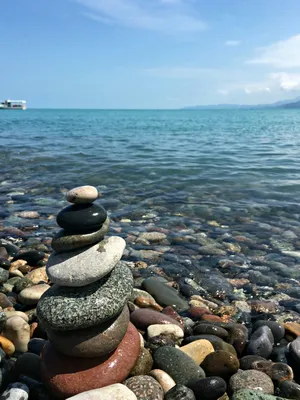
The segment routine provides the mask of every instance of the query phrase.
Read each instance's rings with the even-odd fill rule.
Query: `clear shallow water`
[[[235,209],[269,205],[287,210],[292,205],[298,206],[300,198],[300,113],[296,110],[279,110],[173,111],[111,111],[77,110],[29,110],[25,112],[0,112],[1,161],[2,179],[8,182],[7,188],[39,188],[41,195],[49,192],[49,188],[70,187],[82,184],[92,184],[103,187],[118,198],[124,192],[140,199],[155,197],[156,190],[164,191],[168,201],[181,202],[188,197],[194,197],[194,201],[211,206],[225,205]],[[164,200],[160,198],[159,203],[164,204]]]

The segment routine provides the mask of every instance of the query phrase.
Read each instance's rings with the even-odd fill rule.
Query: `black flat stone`
[[[222,378],[215,376],[217,377],[210,377],[198,380],[199,381],[193,382],[191,385],[187,384],[193,391],[196,396],[196,399],[207,400],[216,400],[220,398],[226,391],[227,387],[226,382]]]
[[[99,230],[102,225],[107,217],[107,212],[102,206],[93,204],[86,204],[80,205],[72,205],[65,208],[59,212],[56,219],[59,226],[67,231],[77,233],[93,232]]]
[[[20,259],[23,260],[27,261],[28,264],[32,266],[37,266],[39,262],[40,261],[44,259],[45,253],[40,251],[34,250],[30,250],[22,252],[21,252],[16,255],[13,259],[12,262],[13,262]]]

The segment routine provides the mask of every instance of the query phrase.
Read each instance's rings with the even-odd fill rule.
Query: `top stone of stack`
[[[74,188],[67,192],[66,196],[66,200],[71,203],[74,204],[89,204],[94,202],[98,197],[99,196],[98,191],[95,187],[86,185],[87,186],[82,186]]]

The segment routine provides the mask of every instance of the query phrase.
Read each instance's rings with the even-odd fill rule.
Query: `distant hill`
[[[300,100],[298,101],[286,104],[281,107],[285,108],[292,109],[300,108]]]
[[[206,105],[200,105],[184,107],[185,110],[193,110],[193,109],[197,110],[197,109],[201,110],[228,109],[257,109],[280,108],[300,108],[300,97],[296,97],[298,98],[287,100],[279,101],[274,103],[268,104],[247,105],[235,104],[228,104]]]

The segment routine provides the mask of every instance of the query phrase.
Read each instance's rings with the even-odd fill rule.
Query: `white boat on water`
[[[26,101],[24,100],[5,100],[5,101],[0,103],[0,110],[26,110]]]

